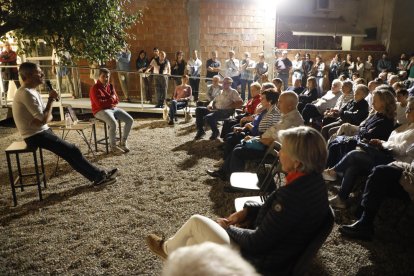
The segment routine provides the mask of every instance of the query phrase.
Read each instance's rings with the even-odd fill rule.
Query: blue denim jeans
[[[350,193],[351,193],[356,181],[357,177],[360,176],[368,175],[374,166],[374,162],[370,156],[366,153],[362,151],[358,150],[353,150],[346,154],[333,168],[337,172],[343,173],[343,177],[340,189],[338,195],[342,200],[348,199]]]
[[[177,110],[183,109],[183,108],[187,107],[188,103],[187,101],[182,101],[172,100],[170,104],[169,116],[170,120],[174,120]]]
[[[240,172],[244,171],[245,167],[245,162],[248,160],[255,160],[262,159],[266,153],[267,148],[263,150],[249,149],[245,145],[239,144],[233,149],[230,155],[226,158],[222,168],[226,174],[230,175],[234,172]]]
[[[283,82],[283,89],[285,89],[286,90],[289,85],[288,86],[289,74],[277,74],[277,78],[280,78]]]
[[[157,101],[157,105],[158,105],[162,106],[166,97],[168,89],[168,77],[164,75],[154,75],[155,81],[155,86]]]
[[[247,96],[249,100],[251,97],[250,85],[254,82],[251,80],[242,79],[240,80],[241,84],[241,97],[244,102],[246,98],[245,91],[246,93],[246,85],[247,87],[248,92]]]
[[[195,112],[196,118],[196,123],[197,131],[199,132],[203,132],[204,130],[204,121],[208,123],[213,133],[218,133],[217,122],[218,120],[222,120],[227,118],[231,116],[234,112],[235,111],[231,109],[227,109],[217,110],[211,111],[205,107],[197,107]]]
[[[386,198],[393,197],[402,199],[408,202],[410,201],[409,195],[399,183],[400,178],[404,169],[388,165],[381,165],[375,167],[370,174],[366,183],[361,204],[364,208],[364,214],[362,215],[362,219],[364,223],[373,224],[374,219],[382,203]]]
[[[126,141],[129,135],[133,122],[133,118],[125,111],[116,107],[112,109],[107,109],[101,110],[95,114],[95,117],[105,122],[109,127],[109,137],[110,145],[113,146],[116,144],[116,139],[117,119],[124,123],[124,127],[123,131],[122,142]]]

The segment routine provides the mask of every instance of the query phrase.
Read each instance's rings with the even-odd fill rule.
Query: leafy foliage
[[[140,10],[132,13],[127,9],[131,0],[46,0],[0,0],[0,36],[10,31],[14,31],[15,36],[24,47],[24,51],[31,51],[37,40],[42,39],[53,46],[58,54],[65,51],[69,52],[74,59],[80,58],[102,63],[115,57],[116,53],[123,47],[127,39],[134,39],[126,32],[133,24],[141,22],[142,14]]]

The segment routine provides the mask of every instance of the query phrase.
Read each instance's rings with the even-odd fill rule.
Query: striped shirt
[[[338,99],[336,103],[334,108],[335,110],[339,110],[343,107],[350,101],[354,99],[353,94],[354,93],[351,93],[347,95],[346,94],[342,94]]]
[[[263,133],[273,125],[274,125],[280,121],[281,117],[281,115],[279,109],[275,106],[277,105],[273,105],[271,109],[265,113],[259,125],[259,133]]]

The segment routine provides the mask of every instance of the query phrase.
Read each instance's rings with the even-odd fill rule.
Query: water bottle
[[[71,128],[72,124],[72,120],[69,113],[66,113],[65,116],[65,127],[67,128]]]

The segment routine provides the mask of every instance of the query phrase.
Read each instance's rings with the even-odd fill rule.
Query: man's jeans
[[[170,108],[169,115],[170,120],[174,120],[177,110],[183,109],[187,107],[188,106],[188,102],[186,101],[182,101],[172,100],[170,104]]]
[[[204,120],[208,123],[213,133],[218,133],[217,122],[218,120],[222,120],[227,118],[231,116],[234,112],[234,110],[232,109],[226,109],[210,111],[205,107],[197,107],[196,110],[196,123],[197,131],[200,132],[204,132]]]
[[[96,118],[105,122],[109,127],[109,137],[110,145],[113,146],[116,144],[116,136],[117,120],[124,122],[124,127],[122,139],[122,143],[126,141],[128,137],[133,123],[133,119],[128,113],[123,110],[116,107],[112,109],[107,109],[101,110],[95,114]]]
[[[246,98],[245,92],[246,90],[246,85],[248,91],[247,98],[250,99],[251,97],[250,85],[254,82],[251,80],[241,79],[241,97],[244,102]]]
[[[51,129],[49,129],[24,139],[27,145],[34,148],[39,147],[50,151],[67,161],[71,167],[81,174],[90,181],[94,181],[101,177],[104,172],[92,164],[87,160],[85,158],[77,147],[73,144],[67,142],[54,134]]]

